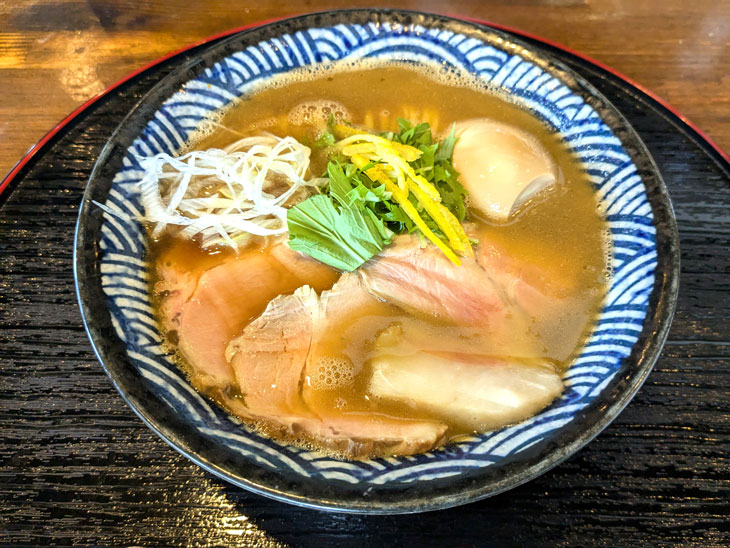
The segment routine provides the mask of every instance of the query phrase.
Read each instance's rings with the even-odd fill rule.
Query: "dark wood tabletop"
[[[359,516],[317,512],[279,503],[226,484],[178,454],[148,429],[122,400],[95,359],[79,317],[73,286],[72,242],[78,207],[92,165],[112,130],[138,98],[173,66],[165,64],[113,92],[78,118],[22,172],[0,200],[0,546],[457,546],[729,546],[730,538],[730,178],[727,164],[697,135],[659,105],[608,73],[567,55],[563,59],[607,95],[637,129],[660,167],[676,209],[682,253],[681,289],[674,323],[665,349],[643,388],[618,418],[588,446],[550,472],[505,494],[455,509],[412,516]],[[256,21],[308,11],[361,5],[330,2],[144,2],[91,0],[0,2],[0,174],[8,171],[24,151],[72,109],[141,65],[206,36]],[[615,68],[665,98],[727,150],[730,146],[730,2],[531,0],[483,2],[426,0],[383,4],[484,19],[530,32],[571,47]]]

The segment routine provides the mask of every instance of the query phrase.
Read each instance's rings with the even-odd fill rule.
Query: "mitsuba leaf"
[[[391,241],[393,233],[385,224],[366,204],[380,200],[375,192],[365,187],[356,176],[355,165],[343,166],[337,162],[329,162],[328,173],[330,180],[329,193],[311,197],[288,210],[287,215],[290,236],[289,245],[292,249],[299,251],[338,269],[348,271],[353,271],[376,254]]]
[[[452,126],[451,130],[448,136],[438,144],[438,151],[436,152],[434,160],[438,162],[445,161],[451,163],[453,154],[453,149],[457,139],[455,135],[455,126]]]

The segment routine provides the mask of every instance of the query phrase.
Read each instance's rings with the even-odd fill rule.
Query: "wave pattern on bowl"
[[[460,474],[468,469],[486,467],[548,438],[552,432],[569,423],[610,383],[639,336],[646,313],[657,261],[655,229],[644,186],[634,164],[618,139],[590,105],[558,79],[532,61],[452,31],[383,23],[316,28],[276,37],[225,58],[188,83],[164,103],[130,147],[114,180],[106,205],[120,215],[103,214],[101,270],[103,286],[116,331],[127,345],[129,359],[165,402],[211,442],[224,444],[258,464],[273,469],[287,468],[301,475],[344,481],[373,483],[426,481]],[[564,375],[566,388],[559,400],[530,420],[422,455],[357,462],[345,462],[272,441],[254,433],[195,392],[164,350],[148,295],[150,274],[145,258],[147,244],[143,225],[132,219],[141,212],[137,184],[142,174],[135,157],[176,152],[211,112],[225,107],[265,78],[301,66],[330,61],[374,56],[456,67],[478,75],[484,82],[510,92],[517,100],[553,126],[584,163],[609,224],[613,248],[613,275],[607,300],[585,348]]]

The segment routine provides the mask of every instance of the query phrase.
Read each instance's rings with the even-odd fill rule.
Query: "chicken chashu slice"
[[[493,355],[479,345],[457,349],[444,338],[434,336],[434,331],[419,330],[411,321],[400,325],[395,325],[381,333],[376,342],[376,352],[371,361],[372,375],[368,390],[371,395],[380,398],[403,401],[414,407],[443,416],[466,430],[482,432],[512,424],[530,417],[549,405],[563,391],[563,383],[558,370],[552,362],[542,359]]]
[[[557,288],[533,265],[514,260],[500,248],[471,227],[467,227],[467,234],[479,236],[480,244],[474,249],[474,258],[463,257],[461,266],[456,266],[433,245],[424,245],[416,235],[399,235],[393,243],[357,271],[371,293],[416,315],[457,325],[471,325],[486,326],[503,323],[505,318],[521,312],[531,316],[555,304],[569,288]]]
[[[344,274],[331,290],[323,292],[320,298],[309,286],[301,287],[292,295],[278,297],[271,301],[264,312],[243,331],[227,348],[226,355],[233,367],[245,403],[234,411],[277,426],[283,434],[315,441],[332,450],[352,458],[408,455],[427,451],[442,444],[448,427],[440,422],[396,418],[373,412],[350,412],[319,407],[305,379],[315,366],[320,340],[339,329],[338,320],[356,313],[365,313],[374,301],[355,274]]]

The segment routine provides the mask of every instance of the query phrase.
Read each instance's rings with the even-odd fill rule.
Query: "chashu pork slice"
[[[244,329],[242,334],[231,341],[226,350],[226,358],[232,365],[249,414],[253,418],[270,419],[286,423],[299,419],[315,418],[313,414],[304,403],[301,396],[302,374],[311,346],[313,330],[313,315],[319,307],[319,296],[310,286],[303,286],[290,295],[280,295],[270,302],[263,313]],[[295,433],[298,428],[292,424],[291,433]]]
[[[439,422],[395,418],[377,413],[336,411],[318,406],[305,379],[318,355],[318,343],[324,337],[335,334],[340,326],[333,320],[362,311],[371,299],[355,274],[345,274],[330,291],[323,292],[321,298],[309,287],[300,288],[293,295],[276,297],[264,312],[229,344],[226,354],[234,369],[246,407],[235,409],[246,416],[278,425],[285,434],[316,440],[326,447],[354,458],[412,454],[426,451],[444,442],[447,426]]]
[[[321,289],[331,287],[339,275],[333,269],[290,249],[283,242],[274,245],[268,253],[257,250],[245,251],[209,269],[189,270],[182,264],[163,257],[158,263],[158,281],[154,290],[160,298],[160,315],[169,339],[174,343],[190,369],[191,380],[198,389],[224,388],[236,383],[233,370],[225,358],[225,349],[230,340],[241,332],[244,327],[264,310],[268,302],[278,295],[292,292],[307,283]]]

